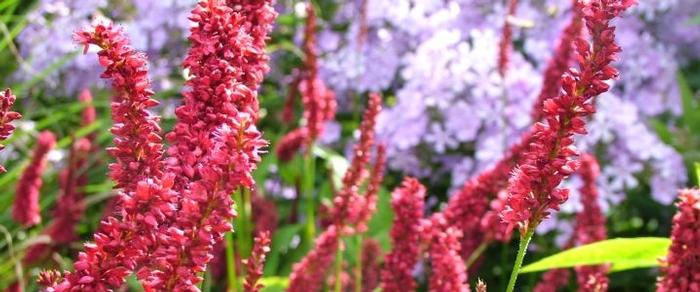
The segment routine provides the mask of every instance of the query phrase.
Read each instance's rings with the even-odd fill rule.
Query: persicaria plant
[[[700,291],[700,191],[695,188],[680,189],[668,238],[615,238],[642,219],[635,217],[629,224],[618,222],[625,212],[610,217],[611,184],[638,185],[635,172],[654,173],[654,167],[628,161],[629,174],[607,171],[609,148],[630,146],[597,126],[630,121],[610,114],[608,99],[617,101],[623,113],[642,117],[617,97],[616,82],[624,81],[630,70],[622,59],[629,36],[619,36],[618,26],[645,26],[666,9],[655,9],[633,24],[625,19],[649,7],[634,0],[572,0],[565,13],[547,7],[549,17],[561,17],[551,54],[543,60],[540,79],[527,74],[540,61],[544,45],[529,42],[526,31],[553,29],[521,17],[544,4],[537,1],[397,1],[390,7],[377,0],[348,1],[196,0],[187,1],[110,1],[106,4],[41,1],[27,19],[48,24],[78,12],[81,28],[69,34],[83,55],[69,54],[57,65],[75,69],[92,61],[109,87],[76,90],[77,102],[64,107],[50,103],[57,113],[34,109],[33,95],[47,95],[34,83],[55,77],[68,88],[83,84],[63,75],[36,71],[13,39],[21,28],[7,30],[0,52],[7,46],[23,71],[37,78],[18,87],[0,92],[0,154],[0,186],[15,196],[0,199],[8,214],[0,222],[7,239],[0,247],[8,256],[0,266],[0,287],[9,291],[281,291],[304,292],[327,291],[540,291],[604,291],[641,289],[634,283],[619,284],[614,272],[658,265],[660,276],[646,285],[660,291]],[[700,126],[700,116],[693,114],[696,80],[679,77],[686,112],[678,128],[658,116],[653,120],[665,142]],[[456,27],[475,22],[496,21],[487,33],[476,27],[466,36]],[[31,4],[0,3],[0,18],[8,8],[8,20]],[[552,247],[565,250],[524,266],[528,252],[544,257]],[[670,149],[660,148],[645,156],[662,161]],[[157,22],[156,11],[167,10],[174,20]],[[431,129],[424,137],[411,136],[411,127]],[[462,178],[439,164],[468,169]],[[520,79],[526,75],[540,85],[534,91]],[[503,140],[482,139],[486,134],[503,131]],[[456,117],[478,116],[472,123],[454,123]],[[585,144],[594,134],[609,144]],[[552,229],[569,230],[553,238],[543,234]],[[353,66],[353,72],[333,72],[332,67]],[[531,272],[544,272],[523,282],[517,278]],[[689,137],[680,142],[683,150],[696,141]],[[645,217],[629,203],[623,210]],[[388,21],[378,14],[392,15],[402,21]],[[487,151],[500,152],[486,163]],[[432,34],[428,27],[450,27]],[[152,17],[153,24],[131,23]],[[336,31],[346,31],[351,37],[337,37]],[[78,129],[62,125],[55,121],[68,121]],[[176,54],[180,68],[170,66]],[[448,101],[440,94],[460,96]],[[38,31],[33,22],[26,34]],[[640,144],[654,139],[643,135]],[[378,75],[392,75],[390,82]]]

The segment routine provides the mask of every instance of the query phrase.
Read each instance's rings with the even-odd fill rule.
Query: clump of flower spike
[[[420,251],[421,235],[424,231],[422,222],[423,218],[424,199],[426,190],[424,186],[417,180],[413,178],[405,178],[400,187],[393,191],[391,203],[395,214],[390,235],[392,243],[392,250],[385,257],[384,262],[384,266],[381,273],[381,289],[388,292],[407,291],[414,291],[416,288],[416,283],[412,275],[413,270],[418,260]]]
[[[251,188],[254,184],[252,174],[267,143],[254,125],[259,120],[257,90],[265,73],[269,70],[264,50],[265,41],[276,16],[269,1],[217,1],[199,1],[189,17],[196,25],[191,28],[190,40],[192,44],[184,63],[191,76],[186,83],[192,90],[184,92],[183,105],[176,110],[178,121],[173,131],[166,136],[173,146],[168,149],[169,158],[167,169],[179,177],[173,188],[180,194],[178,204],[180,212],[163,233],[162,242],[154,252],[149,265],[138,274],[147,289],[182,290],[192,289],[202,279],[200,275],[211,259],[214,247],[231,228],[231,220],[236,216],[230,194],[240,188]]]
[[[512,49],[513,35],[513,31],[511,18],[515,15],[517,8],[518,4],[518,0],[507,0],[507,12],[501,33],[501,38],[499,43],[498,66],[498,72],[501,77],[505,77],[508,68],[509,60]]]
[[[543,105],[545,100],[556,97],[560,91],[561,85],[560,81],[563,74],[565,74],[574,58],[574,41],[580,36],[583,25],[579,0],[573,0],[573,8],[572,17],[569,23],[560,35],[553,55],[549,60],[544,70],[543,77],[542,87],[534,104],[532,112],[532,120],[536,122],[541,121],[543,114]]]
[[[52,249],[57,246],[68,244],[79,239],[75,227],[82,218],[85,208],[83,200],[84,194],[82,190],[88,183],[88,178],[86,172],[88,165],[88,157],[93,147],[95,135],[91,134],[86,137],[77,139],[71,147],[68,160],[68,165],[59,172],[59,184],[61,191],[54,210],[52,211],[53,219],[43,232],[51,238],[51,243],[41,243],[31,246],[27,251],[24,257],[24,264],[31,264],[47,256]],[[92,104],[92,96],[89,90],[85,90],[77,97],[85,106],[81,115],[81,126],[88,126],[94,122],[96,118],[95,108]]]
[[[278,151],[286,150],[279,154],[287,154],[296,152],[302,146],[306,146],[308,151],[317,138],[323,133],[326,122],[334,119],[336,110],[336,106],[335,93],[326,86],[322,79],[318,75],[318,54],[316,46],[316,36],[317,22],[316,12],[311,2],[306,3],[306,10],[307,16],[304,31],[304,38],[302,46],[305,56],[303,70],[298,72],[299,76],[295,76],[290,86],[298,86],[298,88],[290,88],[287,104],[285,107],[285,119],[289,118],[294,98],[294,94],[298,92],[301,96],[301,100],[303,105],[303,116],[306,123],[302,128],[292,131],[280,140],[280,144]],[[280,158],[283,161],[291,159],[291,155],[281,155]],[[304,143],[300,144],[299,139],[303,137]]]
[[[661,292],[684,291],[700,291],[700,233],[697,231],[700,230],[700,190],[696,189],[681,190],[676,205],[678,210],[673,219],[673,223],[671,237],[672,242],[666,257],[661,260],[661,268],[662,276],[658,279],[657,286],[657,291]]]
[[[110,176],[120,190],[115,209],[116,217],[110,216],[101,222],[100,231],[94,235],[94,243],[85,243],[85,251],[78,254],[78,260],[74,263],[75,271],[66,274],[63,281],[49,288],[58,291],[79,291],[83,290],[104,291],[121,286],[127,276],[143,263],[145,257],[155,244],[157,234],[152,231],[175,211],[173,203],[175,195],[171,188],[174,179],[171,175],[163,176],[162,151],[162,140],[159,135],[158,118],[147,110],[159,103],[152,98],[153,93],[148,75],[146,56],[131,47],[122,30],[110,24],[98,24],[93,27],[76,33],[74,38],[87,49],[91,45],[95,45],[101,49],[98,53],[100,63],[105,69],[102,78],[111,80],[114,93],[112,107],[114,146],[107,150],[117,161],[110,165]]]
[[[589,154],[585,154],[581,156],[581,167],[578,172],[583,181],[583,185],[580,189],[581,201],[583,208],[576,216],[575,233],[575,240],[577,245],[583,245],[607,239],[607,234],[605,226],[605,217],[598,203],[598,196],[597,179],[600,173],[600,167],[595,157]],[[608,283],[607,272],[609,267],[605,266],[585,266],[576,268],[577,280],[580,291],[607,291]]]
[[[53,219],[43,232],[51,239],[51,243],[41,243],[33,245],[28,249],[24,257],[24,263],[29,264],[34,263],[48,255],[54,247],[70,243],[78,239],[75,228],[82,216],[85,209],[83,201],[83,194],[81,190],[87,183],[87,177],[83,174],[77,174],[81,171],[85,171],[87,159],[91,146],[91,144],[87,138],[81,138],[76,141],[71,150],[67,167],[60,172],[59,177],[59,184],[61,192],[57,200],[56,206],[53,212]]]
[[[258,234],[254,239],[254,247],[249,258],[244,262],[247,271],[244,286],[245,291],[256,292],[260,291],[264,286],[258,282],[262,276],[266,255],[270,250],[270,244],[271,240],[269,231],[265,231]]]
[[[462,232],[454,227],[449,227],[443,215],[439,213],[431,218],[429,230],[430,236],[430,243],[429,252],[431,260],[431,267],[432,271],[429,281],[429,286],[431,291],[448,291],[469,292],[469,287],[467,280],[467,273],[465,264],[460,254],[460,241],[462,236]]]
[[[543,106],[545,122],[537,124],[529,150],[525,152],[523,160],[510,179],[507,207],[501,214],[503,220],[513,227],[518,226],[522,235],[532,230],[545,218],[549,215],[550,209],[556,209],[568,199],[568,189],[557,188],[561,181],[576,170],[580,164],[576,159],[577,151],[573,146],[575,134],[586,134],[585,118],[596,111],[591,99],[608,90],[609,86],[605,82],[617,77],[618,71],[610,65],[620,51],[614,40],[614,28],[608,23],[633,4],[633,0],[598,0],[589,2],[581,9],[592,40],[591,44],[580,36],[576,41],[577,59],[579,63],[579,70],[571,69],[561,79],[563,91],[559,97],[546,100]]]
[[[24,170],[17,184],[15,192],[15,198],[12,210],[12,218],[19,224],[26,228],[36,225],[41,221],[40,208],[39,202],[40,196],[40,190],[43,184],[42,176],[46,167],[48,153],[53,149],[56,143],[56,138],[54,134],[48,131],[44,131],[38,135],[37,142],[32,155],[32,158],[29,164]]]
[[[330,213],[333,219],[331,224],[319,237],[313,251],[306,256],[301,262],[294,265],[289,284],[289,291],[303,291],[309,289],[309,282],[318,288],[310,290],[315,291],[320,289],[329,266],[334,258],[325,258],[332,248],[334,252],[341,247],[339,242],[333,245],[326,241],[333,237],[339,240],[341,236],[353,234],[364,229],[366,222],[372,214],[367,209],[372,208],[379,188],[383,174],[384,163],[384,147],[379,147],[378,158],[373,171],[378,177],[372,178],[364,197],[358,192],[367,175],[366,168],[369,162],[372,147],[374,143],[374,129],[377,117],[381,109],[381,95],[372,92],[369,96],[369,100],[360,127],[360,137],[353,149],[353,156],[349,167],[343,177],[343,185],[334,198]]]
[[[10,123],[23,117],[18,113],[10,110],[16,101],[16,97],[12,93],[10,89],[6,89],[0,93],[0,142],[6,140],[14,132],[15,127]],[[6,172],[6,169],[0,164],[0,173]],[[0,152],[6,147],[0,143]]]

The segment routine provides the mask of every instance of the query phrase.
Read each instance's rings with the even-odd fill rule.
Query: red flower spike
[[[349,167],[345,173],[342,181],[343,183],[341,189],[334,198],[334,205],[330,212],[336,224],[345,226],[356,225],[372,214],[366,213],[367,201],[367,196],[362,196],[358,193],[360,186],[367,177],[367,172],[366,168],[369,162],[371,154],[371,150],[374,143],[376,118],[381,110],[381,97],[376,93],[371,93],[369,97],[369,101],[360,126],[360,137],[358,142],[353,146],[353,156]],[[377,191],[373,189],[367,189],[373,192]],[[377,180],[372,183],[376,184]]]
[[[381,258],[381,248],[379,244],[375,239],[368,238],[363,241],[361,260],[362,262],[362,292],[372,292],[380,285],[381,266],[380,262]]]
[[[111,79],[114,92],[112,107],[114,146],[107,151],[115,157],[116,163],[110,164],[110,175],[117,187],[121,189],[115,207],[115,214],[119,219],[109,216],[101,222],[98,233],[94,234],[94,243],[85,243],[85,251],[80,253],[74,264],[75,271],[66,274],[63,281],[49,288],[58,291],[105,291],[122,285],[128,275],[141,265],[153,248],[157,234],[153,232],[153,227],[163,223],[175,210],[173,203],[175,196],[171,189],[173,175],[163,176],[162,143],[159,133],[158,118],[147,110],[159,103],[152,98],[145,55],[134,50],[121,30],[109,24],[98,24],[91,28],[75,33],[75,40],[87,47],[94,44],[99,47],[98,57],[105,70],[101,77]],[[83,115],[84,122],[89,122],[91,113]],[[83,101],[88,98],[83,94]]]
[[[10,123],[23,117],[17,112],[10,111],[16,100],[16,96],[14,96],[9,88],[1,92],[0,93],[0,142],[7,139],[14,131],[15,127]],[[0,174],[6,172],[5,168],[0,164]],[[6,147],[0,143],[0,152]]]
[[[605,217],[599,205],[598,200],[599,195],[596,183],[600,172],[600,168],[595,157],[589,154],[585,154],[581,156],[581,167],[578,172],[583,181],[583,185],[580,190],[582,209],[576,216],[575,237],[577,245],[583,245],[607,239],[607,234],[605,226]],[[577,280],[580,291],[606,291],[608,286],[607,266],[585,266],[576,268]]]
[[[498,67],[498,72],[503,79],[506,75],[511,52],[512,50],[513,34],[513,30],[510,18],[515,16],[518,4],[518,0],[508,0],[507,10],[507,14],[502,28],[501,34],[501,38],[499,44]]]
[[[430,246],[429,251],[431,262],[432,272],[429,281],[429,285],[430,291],[451,292],[449,291],[462,292],[466,292],[470,291],[467,281],[467,274],[464,261],[460,255],[460,243],[462,235],[461,231],[453,227],[449,227],[447,222],[442,214],[437,214],[431,218],[430,229]]]
[[[295,154],[299,152],[303,147],[308,138],[308,133],[307,128],[302,127],[294,130],[284,135],[280,140],[275,151],[277,156],[280,161],[285,162],[289,161],[293,158]]]
[[[368,228],[367,225],[374,214],[376,210],[378,195],[384,177],[384,173],[386,162],[386,148],[382,143],[377,147],[377,151],[374,165],[370,173],[370,178],[364,198],[365,203],[364,206],[358,206],[359,210],[358,220],[356,223],[358,232],[366,232]]]
[[[297,292],[320,291],[323,286],[327,274],[330,267],[333,262],[340,243],[340,232],[335,225],[331,225],[322,233],[316,238],[316,242],[312,251],[304,257],[301,262],[294,264],[291,275],[289,277],[289,285],[287,289],[288,292]]]
[[[416,288],[416,283],[412,275],[413,270],[418,260],[420,250],[421,234],[424,232],[422,223],[425,193],[425,187],[417,180],[413,178],[405,178],[400,187],[394,190],[391,202],[395,215],[392,227],[390,234],[392,243],[392,250],[385,256],[384,265],[381,275],[381,287],[383,291],[391,292],[406,291],[414,291]]]
[[[688,291],[700,291],[700,190],[696,189],[686,189],[680,191],[678,202],[676,204],[678,210],[673,219],[673,225],[671,235],[672,242],[667,255],[661,262],[661,268],[662,276],[658,279],[657,286],[657,292]]]
[[[592,99],[609,88],[603,81],[609,81],[600,74],[616,57],[621,50],[614,42],[614,27],[610,26],[609,22],[627,8],[628,1],[614,0],[597,0],[575,5],[581,9],[592,43],[580,38],[576,41],[577,57],[579,64],[579,70],[570,70],[561,80],[563,91],[560,96],[545,104],[544,118],[546,122],[537,124],[530,149],[523,154],[524,159],[511,177],[506,209],[501,213],[501,218],[512,227],[518,226],[522,235],[534,228],[549,215],[551,209],[556,210],[568,197],[568,191],[556,188],[568,174],[577,169],[575,149],[569,147],[573,142],[574,135],[585,133],[585,122],[584,118],[592,114]]]
[[[289,133],[282,138],[281,143],[287,143],[277,148],[283,150],[296,150],[302,147],[296,147],[299,139],[303,137],[306,150],[309,151],[316,140],[323,133],[326,123],[334,119],[337,105],[334,92],[326,86],[322,79],[318,75],[318,56],[316,38],[316,13],[312,3],[308,2],[306,6],[306,20],[302,48],[305,54],[303,70],[294,74],[294,78],[291,82],[283,114],[283,120],[290,121],[293,115],[293,105],[297,93],[301,94],[301,99],[303,106],[303,115],[305,123],[302,127]],[[287,151],[279,153],[284,155],[282,161],[289,161],[294,151]]]
[[[246,265],[246,277],[244,285],[244,291],[249,292],[257,292],[264,287],[263,285],[258,283],[263,274],[263,270],[265,262],[266,255],[270,250],[270,246],[271,240],[269,231],[265,231],[257,235],[254,239],[254,246],[249,258],[242,263]]]
[[[565,29],[562,31],[555,49],[554,54],[548,62],[544,72],[542,86],[532,111],[532,120],[536,122],[541,120],[543,116],[543,106],[550,100],[559,94],[561,85],[560,81],[562,77],[567,71],[574,58],[573,54],[575,52],[573,48],[575,40],[578,40],[583,26],[582,19],[581,9],[574,6],[580,5],[578,0],[573,0],[574,7],[571,20]]]
[[[307,15],[304,32],[304,38],[302,47],[305,54],[304,67],[303,75],[299,84],[299,90],[304,108],[304,118],[308,129],[307,146],[312,145],[317,138],[321,135],[325,127],[326,122],[334,119],[335,115],[336,107],[335,93],[327,87],[323,81],[318,77],[318,56],[316,40],[316,12],[311,2],[308,2],[306,6]]]
[[[46,166],[48,153],[56,146],[56,138],[52,132],[44,131],[39,134],[32,158],[29,164],[24,170],[17,183],[12,211],[12,218],[19,224],[26,228],[37,225],[41,220],[39,200],[41,186],[43,185],[43,181],[42,176]]]
[[[557,292],[561,288],[566,286],[569,282],[570,271],[567,269],[554,269],[548,271],[544,273],[541,280],[535,287],[533,291],[536,292]]]

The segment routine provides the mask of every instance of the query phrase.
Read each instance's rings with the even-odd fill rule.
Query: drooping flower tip
[[[390,235],[392,243],[392,250],[385,256],[384,265],[381,275],[381,286],[383,291],[413,291],[416,287],[416,283],[412,273],[415,266],[418,261],[421,237],[424,232],[423,227],[423,213],[425,192],[425,188],[417,179],[406,177],[400,187],[394,190],[391,203],[395,215]]]
[[[678,210],[673,219],[673,223],[671,237],[672,242],[667,255],[661,262],[661,267],[662,274],[657,283],[657,291],[661,292],[682,291],[696,291],[700,289],[699,282],[700,284],[700,233],[698,233],[700,225],[700,190],[696,189],[686,189],[680,191],[678,201],[676,205]]]
[[[44,131],[39,134],[30,164],[24,170],[16,186],[15,197],[12,212],[13,219],[26,228],[38,224],[41,220],[39,200],[40,190],[43,184],[42,176],[46,166],[48,153],[53,149],[56,143],[56,138],[52,132]]]
[[[9,88],[1,92],[0,93],[0,142],[7,139],[14,132],[15,127],[10,123],[21,118],[22,117],[18,112],[10,111],[16,100],[16,96],[14,96]],[[0,173],[6,172],[5,168],[0,164]],[[4,150],[4,145],[0,143],[0,151]]]
[[[258,283],[263,274],[263,270],[267,253],[270,251],[270,244],[271,240],[269,231],[265,231],[258,234],[254,239],[254,246],[250,256],[251,257],[244,261],[247,272],[244,287],[245,291],[250,292],[257,292],[264,287],[262,284]]]

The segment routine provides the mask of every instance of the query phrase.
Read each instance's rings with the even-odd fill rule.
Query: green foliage
[[[649,237],[641,237],[639,238],[619,238],[602,241],[577,247],[555,254],[523,267],[520,272],[526,273],[549,270],[559,268],[567,268],[586,265],[592,265],[611,264],[611,272],[615,272],[640,268],[654,267],[659,265],[658,259],[666,255],[668,249],[671,241],[667,238]]]

